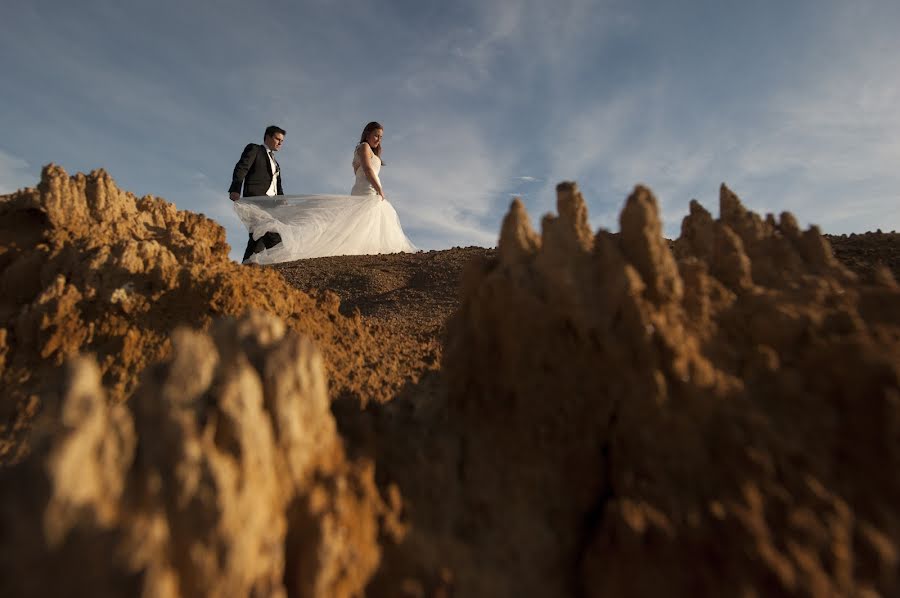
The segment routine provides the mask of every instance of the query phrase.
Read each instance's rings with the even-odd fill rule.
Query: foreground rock
[[[800,231],[791,215],[763,219],[744,209],[737,197],[723,186],[718,220],[695,202],[672,251],[661,233],[656,199],[639,186],[622,208],[619,234],[589,231],[584,202],[574,184],[559,186],[558,215],[544,217],[541,235],[533,231],[522,205],[515,201],[503,224],[497,256],[474,264],[463,278],[461,308],[449,323],[444,365],[446,403],[415,418],[398,409],[372,411],[373,425],[399,443],[414,431],[423,459],[404,457],[411,449],[381,448],[377,467],[400,484],[412,517],[410,534],[398,549],[391,549],[374,587],[390,596],[390,578],[408,575],[434,591],[452,588],[461,595],[524,596],[753,596],[898,595],[900,587],[900,377],[900,291],[887,269],[863,280],[835,260],[825,239],[814,229]]]
[[[48,394],[29,460],[0,476],[0,530],[0,594],[7,596],[87,595],[98,596],[358,596],[379,562],[377,539],[380,522],[391,515],[375,491],[371,466],[346,461],[329,407],[323,359],[307,339],[286,333],[280,320],[260,314],[240,320],[222,320],[207,334],[182,328],[173,334],[171,357],[148,370],[127,407],[108,402],[95,361],[85,357],[71,361],[57,391]]]

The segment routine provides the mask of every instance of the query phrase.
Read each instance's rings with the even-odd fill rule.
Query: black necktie
[[[273,172],[273,176],[278,175],[280,171],[280,168],[277,162],[274,157],[274,151],[270,150],[267,150],[270,158],[271,160],[274,165]]]

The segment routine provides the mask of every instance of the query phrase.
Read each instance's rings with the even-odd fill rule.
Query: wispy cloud
[[[9,14],[0,44],[0,66],[7,83],[0,100],[0,121],[5,153],[0,153],[0,190],[35,184],[40,165],[53,161],[72,171],[106,167],[124,189],[166,197],[179,207],[205,213],[225,225],[236,256],[247,238],[225,193],[243,144],[261,141],[264,126],[279,123],[289,131],[280,159],[288,194],[347,193],[352,185],[351,153],[365,122],[378,119],[386,126],[384,183],[412,240],[423,248],[494,243],[511,195],[521,195],[534,217],[554,208],[556,183],[576,179],[589,203],[592,225],[616,229],[621,204],[635,183],[647,183],[660,198],[667,234],[674,235],[692,197],[714,209],[719,182],[727,182],[756,211],[792,210],[803,223],[816,222],[829,232],[899,227],[900,84],[888,74],[900,71],[900,4],[869,0],[786,5],[776,10],[751,4],[670,7],[646,1],[590,0],[512,0],[373,4],[355,0],[336,6],[322,0],[249,13],[237,0],[139,6],[87,0],[77,5],[26,3]],[[176,8],[184,18],[174,21],[164,16]]]
[[[660,198],[667,234],[675,236],[690,199],[697,198],[715,210],[719,182],[726,182],[757,212],[793,211],[804,225],[816,223],[831,233],[900,227],[900,146],[900,84],[883,73],[900,71],[900,43],[885,31],[872,28],[869,40],[859,40],[845,10],[837,10],[821,35],[797,63],[785,63],[780,72],[772,72],[770,84],[751,91],[751,95],[727,94],[715,104],[705,105],[701,117],[691,111],[689,102],[702,101],[664,65],[650,68],[643,78],[620,86],[601,100],[577,101],[554,113],[554,134],[547,139],[549,180],[539,194],[548,207],[554,180],[571,179],[578,181],[588,198],[593,224],[615,229],[622,202],[634,183],[648,184]],[[733,84],[737,90],[742,80],[736,73]],[[729,80],[717,83],[727,90]],[[823,53],[840,59],[822,59]]]
[[[448,28],[428,41],[405,66],[405,89],[418,97],[455,91],[472,92],[478,91],[479,87],[490,83],[497,56],[505,50],[522,26],[522,14],[520,5],[508,2],[490,2],[462,6],[471,11],[470,18],[456,26]]]
[[[793,85],[774,94],[764,118],[757,122],[752,140],[736,152],[735,167],[739,181],[750,188],[765,187],[773,179],[785,185],[784,194],[776,198],[778,204],[795,211],[804,222],[820,224],[828,232],[850,232],[879,228],[900,229],[900,107],[900,83],[884,73],[900,72],[900,42],[893,33],[894,23],[872,24],[871,35],[861,39],[853,32],[858,28],[854,24],[873,4],[864,3],[858,7],[836,10],[827,40],[832,47],[840,48],[840,60],[825,60],[816,68],[800,73]]]
[[[497,148],[489,137],[473,124],[463,124],[446,131],[435,139],[429,136],[430,123],[426,121],[412,124],[413,132],[405,136],[407,143],[394,151],[396,167],[389,160],[383,171],[383,179],[388,193],[401,215],[402,222],[416,228],[430,230],[429,236],[445,241],[455,236],[457,240],[454,244],[473,244],[496,240],[496,227],[494,215],[504,208],[506,200],[503,191],[515,166],[515,156],[510,148]],[[419,242],[432,249],[441,246],[433,241]]]
[[[37,182],[35,174],[29,164],[24,160],[16,157],[0,149],[0,194],[7,194],[22,188],[30,186],[35,186]]]

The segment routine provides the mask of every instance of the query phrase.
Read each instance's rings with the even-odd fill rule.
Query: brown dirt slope
[[[900,233],[893,232],[887,233],[879,231],[859,234],[841,235],[826,235],[835,256],[850,269],[863,276],[874,274],[881,266],[890,270],[895,280],[900,280]]]
[[[365,321],[389,324],[392,328],[419,340],[429,348],[441,352],[446,320],[460,305],[459,288],[464,268],[473,260],[491,260],[496,254],[496,249],[476,247],[456,248],[407,254],[326,257],[273,265],[289,284],[308,293],[333,292],[340,300],[339,312],[350,317],[358,311]],[[848,235],[823,235],[836,258],[845,266],[865,280],[875,276],[880,267],[886,267],[896,280],[900,280],[900,233],[867,232]]]
[[[473,247],[407,254],[329,257],[305,260],[272,266],[293,286],[309,293],[332,292],[340,298],[340,313],[350,316],[358,313],[365,321],[382,324],[414,342],[409,349],[417,351],[416,360],[422,364],[438,363],[442,352],[442,340],[447,319],[459,305],[459,280],[465,265],[474,259],[493,254],[493,250]]]
[[[38,398],[66,359],[82,352],[96,355],[104,385],[111,399],[117,402],[134,393],[141,370],[165,357],[171,348],[167,335],[178,325],[206,328],[215,317],[244,314],[248,309],[262,310],[282,318],[290,328],[314,338],[324,355],[332,394],[353,396],[361,400],[386,400],[423,367],[416,360],[418,355],[389,327],[339,316],[337,297],[326,293],[307,294],[296,290],[272,269],[243,267],[230,261],[223,228],[201,215],[179,210],[163,200],[149,196],[140,199],[119,189],[104,170],[69,177],[61,168],[51,165],[45,168],[38,186],[0,197],[0,422],[0,460],[18,459],[22,433],[39,406]]]

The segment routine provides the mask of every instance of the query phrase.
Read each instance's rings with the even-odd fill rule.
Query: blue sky
[[[804,225],[817,224],[831,234],[900,227],[900,1],[715,2],[420,0],[406,2],[310,1],[29,1],[5,7],[0,29],[0,194],[35,184],[44,163],[57,162],[71,173],[104,167],[124,190],[163,197],[182,208],[206,214],[226,227],[234,258],[241,254],[247,236],[226,198],[231,172],[246,142],[260,142],[265,125],[276,123],[288,130],[280,158],[286,194],[348,193],[352,183],[351,154],[364,123],[376,119],[385,125],[383,184],[409,236],[422,249],[495,244],[500,221],[513,195],[521,195],[534,221],[555,208],[555,183],[577,180],[588,202],[592,225],[615,230],[623,201],[636,182],[649,185],[661,201],[667,236],[676,236],[690,199],[696,198],[716,214],[719,183],[726,182],[754,211],[792,211]]]

